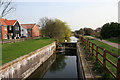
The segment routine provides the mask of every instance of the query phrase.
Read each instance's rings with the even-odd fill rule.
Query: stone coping
[[[41,48],[27,54],[18,58],[7,63],[1,66],[0,67],[0,71],[3,70],[8,67],[14,64],[27,58],[35,54],[36,54],[36,52],[42,51],[42,50],[47,48],[52,45],[56,43],[56,41],[54,41],[54,42]]]

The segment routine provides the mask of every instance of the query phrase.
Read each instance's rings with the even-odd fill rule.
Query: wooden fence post
[[[89,43],[89,53],[90,51],[90,41]]]
[[[103,67],[106,68],[106,50],[104,48],[103,53],[104,51],[103,56]]]
[[[87,48],[88,46],[88,39],[87,41]]]
[[[94,44],[92,42],[92,57],[93,55]]]
[[[120,80],[120,56],[118,57],[117,66],[117,80]]]
[[[85,38],[85,47],[87,47],[87,40]]]
[[[98,46],[96,46],[96,63],[98,59]]]

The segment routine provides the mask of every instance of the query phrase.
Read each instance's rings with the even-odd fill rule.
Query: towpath
[[[101,40],[97,38],[91,36],[87,36],[87,37],[92,38],[94,39],[102,42],[114,47],[120,49],[120,44],[114,43],[109,41],[103,40]]]

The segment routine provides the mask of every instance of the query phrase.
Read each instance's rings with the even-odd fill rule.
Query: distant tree
[[[93,29],[89,28],[84,28],[84,35],[95,35],[95,31]]]
[[[100,37],[101,27],[97,27],[99,28],[96,28],[95,32],[96,32],[95,36]]]
[[[79,30],[75,30],[76,35],[77,34],[80,34],[80,31]]]
[[[66,23],[61,21],[62,20],[56,19],[50,19],[45,17],[45,18],[40,19],[39,23],[38,24],[41,28],[41,34],[46,37],[58,39],[59,41],[64,42],[65,39],[70,40],[68,39],[71,35],[71,31],[67,24]]]
[[[85,31],[81,28],[80,30],[76,30],[75,33],[78,34],[83,34],[84,32]]]
[[[104,24],[101,30],[101,33],[100,33],[103,38],[117,37],[119,37],[120,36],[119,31],[120,33],[120,26],[117,26],[120,24],[112,22],[110,23],[108,23]]]

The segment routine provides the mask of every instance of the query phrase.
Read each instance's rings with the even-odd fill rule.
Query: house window
[[[9,26],[9,30],[12,30],[12,26]]]
[[[4,30],[7,31],[7,27],[4,27]]]
[[[16,34],[16,37],[19,37],[19,34]]]
[[[19,37],[19,33],[18,36],[16,37]]]
[[[5,34],[5,39],[7,39],[7,34]]]
[[[19,27],[15,26],[15,30],[19,30]]]

